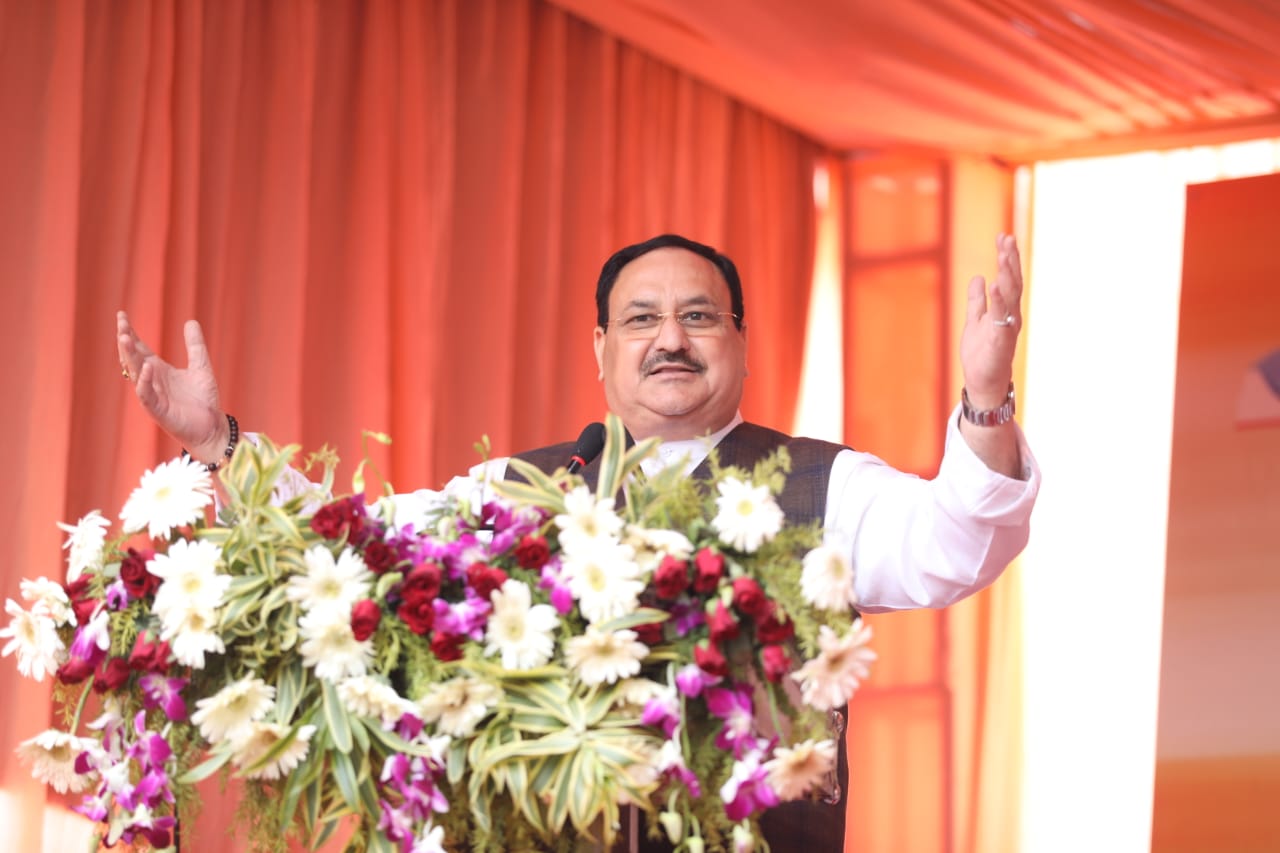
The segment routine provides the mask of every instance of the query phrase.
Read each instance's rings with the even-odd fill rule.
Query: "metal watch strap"
[[[984,410],[975,410],[970,401],[967,394],[967,389],[962,389],[962,397],[961,414],[964,419],[977,426],[997,426],[1006,423],[1012,419],[1015,413],[1015,401],[1014,384],[1010,382],[1007,396],[1003,404],[996,408]]]

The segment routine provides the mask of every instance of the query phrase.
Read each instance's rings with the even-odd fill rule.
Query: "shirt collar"
[[[659,446],[657,455],[646,459],[642,463],[642,468],[649,477],[672,465],[683,464],[686,475],[690,473],[707,457],[711,448],[718,446],[725,436],[744,421],[740,411],[736,411],[732,420],[724,427],[710,435],[691,439],[664,442]]]

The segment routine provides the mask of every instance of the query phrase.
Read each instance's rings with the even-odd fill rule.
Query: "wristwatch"
[[[1001,425],[1011,420],[1015,412],[1015,400],[1014,385],[1010,381],[1007,397],[1001,405],[993,409],[981,410],[974,409],[968,397],[966,389],[962,389],[962,397],[961,414],[964,419],[975,425],[984,427]]]

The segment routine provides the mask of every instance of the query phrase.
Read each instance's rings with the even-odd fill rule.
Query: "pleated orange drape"
[[[1017,849],[1021,703],[1016,574],[1009,573],[992,587],[950,608],[868,616],[879,658],[868,681],[849,707],[850,790],[846,849],[849,853],[886,850],[968,853]],[[963,320],[965,287],[972,273],[992,274],[995,234],[1012,229],[1012,173],[996,164],[953,158],[887,154],[852,158],[843,164],[848,199],[845,234],[844,342],[846,442],[923,477],[934,476],[941,455],[946,419],[959,396],[962,380],[955,352]]]
[[[332,443],[352,472],[363,428],[386,431],[395,444],[374,456],[401,488],[438,485],[475,462],[474,442],[487,434],[496,454],[570,437],[604,410],[590,351],[595,277],[604,258],[617,247],[670,229],[713,244],[736,258],[745,282],[752,372],[743,406],[747,418],[786,427],[794,409],[813,250],[813,142],[537,0],[334,3],[234,0],[108,3],[0,1],[0,314],[7,324],[0,345],[4,413],[0,460],[9,481],[0,498],[0,586],[12,598],[22,576],[61,575],[58,520],[74,520],[95,507],[113,516],[143,470],[178,450],[140,414],[114,358],[114,310],[125,307],[152,346],[181,363],[183,320],[201,319],[227,407],[250,429],[312,449]],[[48,687],[20,679],[11,660],[0,661],[0,802],[14,849],[40,850],[45,795],[13,758],[12,747],[49,723]],[[224,849],[228,804],[213,795],[184,851]]]

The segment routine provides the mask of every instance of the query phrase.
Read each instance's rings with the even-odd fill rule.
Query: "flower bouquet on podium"
[[[212,524],[213,485],[205,468],[178,458],[146,473],[120,513],[122,536],[109,540],[110,521],[96,511],[69,526],[67,581],[25,580],[1,635],[24,676],[53,676],[64,722],[17,747],[42,782],[83,796],[76,809],[101,824],[102,841],[165,848],[196,805],[193,784],[217,772],[244,779],[241,827],[259,850],[284,850],[291,838],[314,850],[341,831],[352,850],[392,851],[609,849],[617,839],[623,807],[634,806],[679,850],[752,849],[762,811],[785,800],[823,796],[833,783],[837,749],[829,719],[867,675],[869,631],[854,617],[853,569],[845,552],[824,545],[817,525],[788,525],[775,501],[789,466],[784,450],[749,471],[718,467],[702,482],[671,468],[645,477],[640,462],[656,450],[654,439],[627,448],[620,423],[611,417],[595,490],[564,469],[550,475],[511,459],[524,482],[461,478],[439,493],[392,494],[367,505],[359,468],[353,497],[332,498],[333,458],[319,484],[284,495],[297,448],[278,448],[265,438],[243,443],[220,476],[224,499]]]

